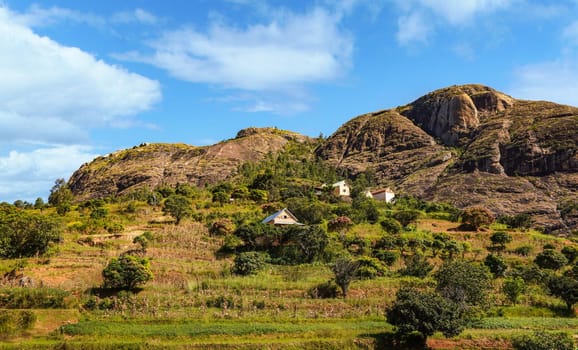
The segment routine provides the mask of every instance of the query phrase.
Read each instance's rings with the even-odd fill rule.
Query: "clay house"
[[[262,223],[266,224],[279,225],[304,225],[301,223],[299,223],[297,218],[286,208],[285,208],[271,215],[263,220]]]

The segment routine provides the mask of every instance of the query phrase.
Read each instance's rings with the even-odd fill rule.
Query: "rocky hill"
[[[359,116],[344,124],[315,151],[316,156],[354,176],[369,169],[376,174],[380,184],[392,187],[396,192],[415,195],[427,200],[450,202],[460,208],[476,205],[486,206],[499,215],[531,214],[537,224],[549,231],[565,231],[578,228],[578,108],[540,101],[519,100],[488,87],[477,85],[462,85],[449,87],[432,92],[407,105]],[[171,184],[185,182],[199,185],[212,184],[232,177],[241,163],[261,160],[267,153],[281,151],[288,142],[308,142],[309,138],[295,133],[269,128],[259,129],[251,128],[240,131],[236,138],[210,146],[198,147],[180,144],[146,144],[99,158],[75,171],[69,182],[74,194],[80,199],[119,195],[143,186],[154,187],[162,183]]]
[[[578,108],[540,101],[518,100],[488,87],[477,85],[451,86],[432,92],[405,106],[359,116],[340,127],[316,152],[318,156],[354,175],[369,168],[374,171],[382,184],[386,184],[401,192],[417,195],[425,199],[449,202],[459,207],[482,205],[501,215],[528,213],[533,216],[537,224],[545,226],[548,231],[576,229],[578,213],[571,207],[578,201]]]
[[[248,161],[260,161],[266,154],[278,152],[289,142],[308,142],[310,138],[296,133],[270,128],[249,128],[240,131],[235,138],[209,146],[198,147],[182,144],[145,144],[97,158],[91,162],[84,165],[73,174],[68,183],[75,196],[79,200],[121,195],[142,187],[154,188],[161,184],[189,183],[199,186],[216,183],[233,175],[241,164]]]

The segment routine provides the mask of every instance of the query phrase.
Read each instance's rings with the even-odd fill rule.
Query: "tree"
[[[310,263],[318,259],[329,242],[329,238],[327,233],[320,225],[304,226],[293,225],[288,231],[287,235],[290,241],[298,246],[302,255],[301,262]]]
[[[232,273],[244,276],[256,274],[264,268],[269,259],[268,255],[265,253],[251,251],[253,252],[245,252],[241,253],[235,257]]]
[[[335,277],[335,281],[342,291],[343,297],[346,298],[348,294],[349,285],[356,277],[356,273],[360,264],[356,261],[344,258],[339,258],[334,264],[332,268]]]
[[[39,197],[35,200],[34,207],[35,209],[39,209],[42,210],[45,206],[44,200],[40,197]]]
[[[562,248],[561,252],[567,259],[569,264],[573,263],[578,257],[578,247],[574,245],[570,246],[566,246]]]
[[[141,285],[153,279],[153,274],[150,267],[150,263],[148,259],[129,255],[125,255],[118,258],[115,258],[111,260],[102,272],[103,280],[104,278],[104,287],[117,289],[132,290]]]
[[[507,265],[506,263],[502,257],[497,255],[489,254],[485,259],[484,261],[484,265],[487,266],[490,271],[496,278],[499,277],[503,277],[507,269]]]
[[[328,223],[328,230],[332,232],[337,232],[343,234],[352,226],[353,226],[353,222],[349,217],[345,216],[339,216],[330,220]]]
[[[575,344],[572,336],[566,333],[556,333],[536,332],[530,335],[525,335],[514,337],[512,340],[512,345],[515,350],[575,350]]]
[[[552,276],[548,282],[548,289],[551,295],[555,296],[563,300],[566,304],[568,310],[571,311],[574,304],[578,303],[578,280],[567,276]]]
[[[397,234],[401,232],[402,228],[401,224],[396,220],[392,218],[384,218],[380,223],[380,225],[385,232],[392,234]]]
[[[470,226],[473,230],[477,231],[482,225],[489,225],[494,222],[495,218],[493,214],[487,209],[483,207],[471,207],[466,209],[462,212],[461,219],[463,224]]]
[[[491,277],[486,268],[483,266],[465,261],[446,261],[434,275],[437,285],[436,290],[443,296],[459,304],[474,305],[479,305],[484,301],[491,286]]]
[[[408,335],[414,332],[419,332],[422,336],[424,345],[427,337],[432,335],[438,331],[442,332],[446,337],[452,337],[461,333],[465,327],[466,321],[465,314],[462,308],[455,304],[451,301],[432,291],[423,291],[412,288],[400,288],[396,295],[396,299],[392,305],[387,309],[386,314],[387,322],[396,327],[398,336],[403,336]]]
[[[421,216],[421,212],[417,210],[411,209],[407,210],[403,210],[396,212],[393,214],[393,218],[399,222],[403,227],[407,227],[409,224],[417,222],[418,218]]]
[[[406,276],[411,276],[420,278],[424,278],[433,270],[433,266],[427,259],[424,255],[420,254],[415,254],[404,258],[405,267],[399,271],[400,274]]]
[[[565,266],[568,262],[567,258],[563,254],[552,249],[546,249],[537,255],[534,262],[541,268],[546,269],[557,270]]]
[[[13,258],[28,257],[46,253],[51,244],[61,241],[63,228],[60,222],[49,216],[18,210],[11,206],[0,206],[0,258]]]
[[[182,195],[173,194],[168,197],[164,202],[163,213],[167,214],[171,216],[175,219],[175,224],[179,224],[183,218],[191,216],[193,212],[192,209],[192,204],[190,199]]]
[[[500,252],[505,250],[506,248],[506,244],[511,242],[512,240],[512,236],[508,233],[504,231],[495,231],[490,237],[490,239],[493,245],[494,249]]]
[[[63,205],[70,205],[73,198],[73,194],[65,180],[60,178],[56,180],[55,179],[55,183],[50,192],[49,198],[48,199],[48,203],[53,206],[56,207]]]
[[[525,281],[520,277],[515,277],[513,278],[506,278],[502,287],[503,292],[511,303],[516,305],[520,296],[526,289]]]

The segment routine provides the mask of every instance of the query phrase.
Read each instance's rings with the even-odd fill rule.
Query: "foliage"
[[[459,304],[474,305],[479,305],[484,302],[491,287],[491,278],[486,268],[478,264],[465,261],[446,261],[434,275],[437,285],[436,290],[443,296]]]
[[[163,208],[164,213],[173,217],[177,226],[181,221],[181,220],[192,215],[192,203],[190,199],[182,195],[172,194],[165,200]]]
[[[357,259],[358,267],[356,272],[357,278],[362,279],[375,279],[373,278],[384,276],[387,270],[386,270],[381,261],[375,258],[365,256]]]
[[[331,219],[328,223],[328,230],[331,232],[339,232],[341,233],[353,226],[353,222],[349,217],[345,216],[338,216],[338,217]]]
[[[567,264],[568,260],[563,254],[552,249],[546,249],[537,255],[534,261],[540,268],[546,269],[557,270],[561,268]]]
[[[332,267],[336,283],[341,289],[343,297],[346,298],[348,294],[349,285],[356,277],[357,271],[359,266],[359,262],[345,258],[339,258]]]
[[[48,199],[48,203],[53,206],[57,207],[65,205],[65,206],[69,206],[73,198],[73,194],[65,180],[60,178],[56,180],[55,179],[55,183],[50,192]]]
[[[235,257],[234,264],[232,271],[235,274],[245,276],[249,275],[256,274],[265,267],[266,263],[270,260],[268,254],[260,252],[242,252]]]
[[[304,226],[292,225],[287,232],[287,240],[300,248],[300,253],[294,263],[311,263],[319,259],[325,248],[329,242],[329,238],[326,231],[320,225]]]
[[[328,218],[331,212],[331,206],[325,203],[321,202],[317,200],[309,200],[302,198],[290,198],[285,201],[288,209],[299,219],[300,223],[301,222],[312,225],[320,224],[324,219]]]
[[[402,228],[400,222],[392,218],[387,217],[380,221],[380,225],[383,230],[387,233],[392,234],[397,234],[401,232]]]
[[[36,315],[32,311],[26,310],[15,312],[4,310],[0,310],[0,337],[13,336],[24,331],[31,329],[37,320]]]
[[[525,281],[521,277],[517,277],[511,278],[505,278],[502,288],[503,293],[505,294],[509,301],[513,304],[517,304],[519,298],[524,292],[526,288]]]
[[[39,287],[37,288],[6,288],[0,289],[0,308],[7,309],[51,309],[66,308],[66,298],[71,294],[68,292],[60,289]]]
[[[572,310],[574,304],[578,303],[578,280],[567,276],[552,276],[548,281],[548,287],[550,294],[559,298],[563,300],[566,304],[568,310]]]
[[[424,339],[438,331],[442,332],[447,337],[452,337],[461,333],[466,325],[466,321],[463,310],[451,301],[432,291],[423,291],[408,287],[400,289],[397,293],[395,301],[386,311],[387,322],[395,326],[399,335],[408,335],[414,332],[418,332],[422,335]]]
[[[420,254],[415,254],[408,256],[404,257],[405,267],[398,272],[404,276],[411,276],[420,278],[424,278],[433,270],[433,266],[427,259],[424,255]]]
[[[514,228],[527,229],[532,226],[533,222],[531,215],[524,213],[520,213],[522,214],[517,214],[513,216],[501,216],[496,220],[500,223],[506,224],[510,228]]]
[[[318,299],[318,298],[322,299],[335,298],[339,296],[340,291],[340,287],[336,284],[334,280],[329,280],[329,281],[321,283],[309,289],[307,294],[314,299]]]
[[[129,255],[125,255],[118,258],[112,259],[104,269],[102,273],[104,281],[104,287],[118,289],[131,290],[146,283],[154,278],[150,267],[150,263],[148,259]]]
[[[51,244],[62,241],[62,225],[52,217],[21,210],[8,205],[2,205],[0,208],[0,257],[5,258],[11,258],[28,257],[46,253]]]
[[[400,255],[397,251],[387,250],[378,250],[374,251],[373,256],[381,261],[387,266],[391,266],[396,263],[399,259]]]
[[[233,233],[235,229],[235,226],[232,220],[227,218],[222,218],[224,219],[220,219],[216,220],[210,224],[209,228],[209,232],[211,235],[218,236],[223,236],[228,235]]]
[[[462,213],[461,217],[462,223],[470,227],[474,230],[478,230],[481,226],[486,225],[490,225],[495,219],[493,214],[487,209],[483,207],[472,207],[465,209]]]
[[[497,255],[491,254],[489,254],[484,260],[484,265],[487,266],[490,271],[496,278],[498,277],[502,277],[504,276],[508,266],[507,265],[503,257]]]
[[[530,335],[525,335],[517,336],[512,339],[512,345],[515,350],[574,350],[575,343],[571,335],[564,333],[556,333],[536,332]]]
[[[403,227],[406,227],[411,224],[417,222],[417,221],[421,215],[421,211],[413,209],[408,209],[410,210],[404,210],[398,211],[393,214],[393,218],[399,222]]]
[[[508,233],[504,231],[495,231],[490,237],[490,239],[493,245],[495,250],[501,251],[505,250],[507,244],[511,242],[512,242],[512,236]]]
[[[575,262],[578,257],[578,247],[574,245],[569,245],[571,246],[566,246],[562,248],[561,253],[565,256],[568,261],[568,264]]]
[[[517,255],[526,257],[530,255],[533,250],[534,247],[531,245],[522,245],[517,247],[512,251],[512,252]]]

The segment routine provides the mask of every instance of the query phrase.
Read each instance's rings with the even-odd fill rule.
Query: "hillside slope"
[[[575,203],[578,197],[578,108],[546,102],[518,100],[488,87],[477,85],[463,85],[441,89],[428,94],[405,106],[360,116],[343,125],[316,151],[317,155],[354,175],[369,169],[375,171],[380,183],[391,186],[398,191],[414,194],[428,200],[445,201],[460,207],[483,205],[500,215],[531,214],[538,225],[544,225],[547,230],[564,230],[577,228],[575,210],[563,210],[570,203]]]
[[[270,128],[249,128],[240,131],[235,138],[209,146],[198,147],[182,144],[145,144],[97,158],[89,163],[85,164],[72,175],[69,181],[69,186],[78,200],[122,195],[142,187],[154,188],[161,184],[189,183],[199,186],[217,183],[233,175],[241,164],[248,161],[260,161],[266,154],[280,151],[289,142],[307,142],[310,138],[296,133]]]

